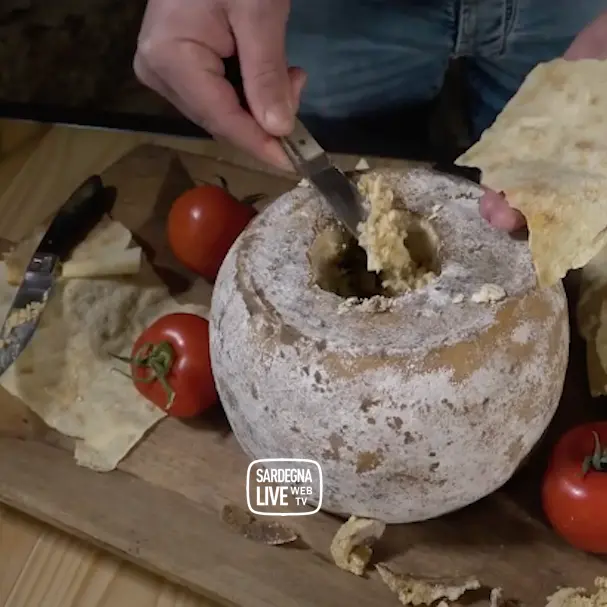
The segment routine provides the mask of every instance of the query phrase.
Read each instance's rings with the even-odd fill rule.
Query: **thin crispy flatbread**
[[[74,456],[78,464],[99,471],[111,471],[156,423],[166,416],[164,412],[148,402],[138,392],[130,379],[115,371],[118,364],[111,354],[128,356],[135,340],[144,329],[161,316],[175,312],[190,312],[206,317],[207,306],[190,304],[181,305],[171,297],[165,286],[146,264],[139,276],[66,280],[58,283],[48,303],[32,340],[11,367],[0,377],[0,385],[22,401],[51,427],[75,440]],[[89,259],[108,248],[115,250],[126,249],[131,239],[130,231],[117,222],[104,222],[97,228],[73,255],[78,259]],[[0,262],[0,317],[5,317],[16,290],[7,283],[7,262]]]
[[[537,66],[527,77],[520,89],[477,143],[457,160],[456,164],[481,168],[485,186],[505,193],[510,205],[520,210],[526,218],[530,235],[530,246],[540,287],[554,285],[571,269],[583,267],[607,244],[607,101],[607,61],[590,59],[573,62],[558,59]]]

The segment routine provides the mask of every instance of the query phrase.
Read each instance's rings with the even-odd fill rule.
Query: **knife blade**
[[[281,145],[289,157],[299,174],[312,184],[331,208],[336,216],[353,235],[358,238],[357,225],[365,220],[366,214],[363,204],[363,198],[355,185],[344,173],[334,166],[325,151],[312,136],[300,121],[296,120],[295,128],[289,136],[280,138]]]
[[[54,217],[27,266],[22,280],[0,330],[0,376],[7,370],[25,348],[34,334],[57,279],[57,271],[61,262],[65,261],[75,247],[86,238],[89,233],[111,208],[113,200],[110,192],[110,188],[106,188],[98,174],[86,179],[73,193]]]

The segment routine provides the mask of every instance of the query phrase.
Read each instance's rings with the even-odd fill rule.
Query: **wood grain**
[[[43,137],[16,175],[0,196],[0,236],[12,241],[19,241],[38,223],[59,207],[84,178],[95,172],[101,172],[136,145],[141,137],[135,134],[123,137],[117,132],[96,131],[86,154],[82,152],[78,138],[74,136],[77,132],[64,127],[53,129]]]
[[[0,605],[7,607],[108,607],[127,604],[131,607],[203,607],[208,604],[198,596],[185,589],[160,579],[92,547],[77,539],[5,508],[0,511]]]
[[[164,607],[208,607],[218,604],[130,565],[58,530],[7,508],[0,506],[0,605],[7,607],[25,607],[36,603],[44,607],[107,607],[127,604],[137,607],[157,605]],[[40,221],[40,209],[45,213],[61,202],[59,198],[31,202],[27,197],[29,190],[23,190],[23,197],[15,196],[14,180],[26,163],[30,161],[29,175],[36,173],[35,167],[50,167],[51,184],[74,162],[73,183],[86,175],[89,157],[100,157],[100,142],[113,141],[110,135],[57,127],[43,148],[36,154],[38,144],[52,127],[28,122],[0,120],[0,196],[13,184],[11,196],[2,196],[3,202],[0,206],[0,224],[6,213],[13,214],[17,208],[22,216],[26,231]],[[0,399],[0,435],[18,438],[49,437],[56,442],[70,444],[49,433],[44,424],[17,400],[4,393]],[[57,151],[74,149],[69,138],[80,140],[85,135],[85,146],[76,145],[76,153],[65,157],[53,155],[50,163],[46,150],[58,146]],[[118,140],[127,141],[127,148],[139,142],[139,135],[121,134]],[[203,140],[201,150],[213,156],[217,152]],[[10,228],[3,233],[14,235],[7,220],[3,225]],[[110,147],[108,163],[115,158]],[[187,141],[186,149],[197,148]],[[175,143],[179,147],[180,140],[167,137]],[[60,581],[60,585],[48,583],[54,579]],[[123,149],[121,141],[117,154]]]
[[[171,420],[162,421],[120,465],[120,470],[102,475],[75,466],[66,449],[70,445],[43,431],[23,432],[13,411],[13,425],[7,420],[4,426],[17,429],[0,439],[0,501],[185,585],[218,604],[248,607],[330,607],[341,604],[361,606],[397,603],[373,573],[369,579],[360,579],[336,569],[328,556],[329,543],[340,522],[333,517],[323,514],[286,521],[302,535],[303,543],[297,548],[279,548],[256,544],[232,532],[219,521],[219,510],[227,502],[243,506],[246,461],[220,412],[190,426]],[[570,550],[550,531],[540,517],[535,502],[544,454],[542,450],[509,487],[461,512],[422,524],[390,527],[376,550],[377,557],[404,571],[424,575],[478,575],[485,585],[503,587],[507,595],[536,606],[559,585],[587,585],[605,569],[602,561]],[[118,187],[119,195],[115,213],[148,247],[157,271],[173,286],[185,281],[183,297],[209,298],[210,285],[194,279],[174,262],[164,240],[163,215],[178,186],[168,188],[176,152],[145,144],[162,140],[135,135],[53,129],[42,141],[0,200],[0,209],[14,216],[11,223],[0,212],[0,237],[12,239],[27,232],[61,203],[64,194],[91,172],[103,172],[105,181]],[[238,196],[262,190],[270,199],[291,186],[295,176],[258,171],[250,162],[223,162],[211,157],[212,143],[166,139],[161,142],[178,149],[177,157],[194,182],[211,180],[217,172],[225,176]],[[580,416],[587,393],[580,344],[574,340],[569,374],[556,429]],[[548,448],[554,436],[550,431],[545,441]],[[0,399],[0,411],[9,410]]]
[[[0,160],[6,160],[9,156],[17,154],[26,146],[33,142],[37,142],[51,129],[50,125],[43,125],[35,122],[17,121],[2,119],[0,122]]]

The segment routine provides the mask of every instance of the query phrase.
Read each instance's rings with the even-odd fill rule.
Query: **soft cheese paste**
[[[359,189],[370,203],[369,213],[365,222],[359,224],[359,244],[367,252],[367,270],[382,274],[382,287],[392,294],[397,294],[425,286],[435,277],[435,273],[417,263],[413,258],[406,242],[413,219],[413,214],[397,205],[392,189],[386,185],[381,176],[363,175],[358,184]]]

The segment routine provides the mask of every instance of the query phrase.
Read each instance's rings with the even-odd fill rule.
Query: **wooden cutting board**
[[[335,568],[329,556],[329,544],[341,521],[324,514],[289,520],[288,525],[299,531],[304,541],[296,547],[272,547],[254,543],[229,530],[220,520],[220,509],[227,503],[245,507],[245,474],[248,463],[220,412],[189,426],[170,419],[162,421],[113,473],[99,474],[76,466],[71,457],[69,441],[48,430],[17,401],[4,394],[0,398],[0,501],[5,503],[189,587],[220,604],[253,607],[313,607],[397,605],[397,600],[375,574],[361,579]],[[463,511],[423,524],[390,527],[375,550],[375,556],[402,571],[427,576],[477,575],[487,587],[502,586],[508,595],[529,605],[543,605],[543,598],[560,586],[591,585],[595,576],[605,573],[602,561],[567,548],[542,521],[537,504],[538,480],[545,461],[541,448],[524,471],[504,490]],[[132,150],[133,142],[119,153],[126,156],[107,169],[109,155],[80,165],[80,173],[102,171],[105,181],[119,191],[115,215],[131,229],[151,257],[158,272],[174,290],[192,288],[201,301],[208,301],[212,287],[178,267],[165,244],[163,219],[173,198],[192,182],[210,181],[220,173],[238,197],[262,191],[269,201],[293,186],[294,178],[228,163],[184,151],[148,145]],[[545,440],[546,448],[576,416],[593,414],[587,393],[581,343],[574,338],[572,360],[560,412]],[[32,181],[33,161],[21,180],[42,203],[51,195],[55,209],[84,175],[56,173],[54,186],[42,190],[39,182]],[[25,235],[32,226],[16,215],[16,220],[0,236],[12,240]],[[478,605],[486,604],[487,592],[480,592]],[[43,217],[54,210],[46,205]]]

